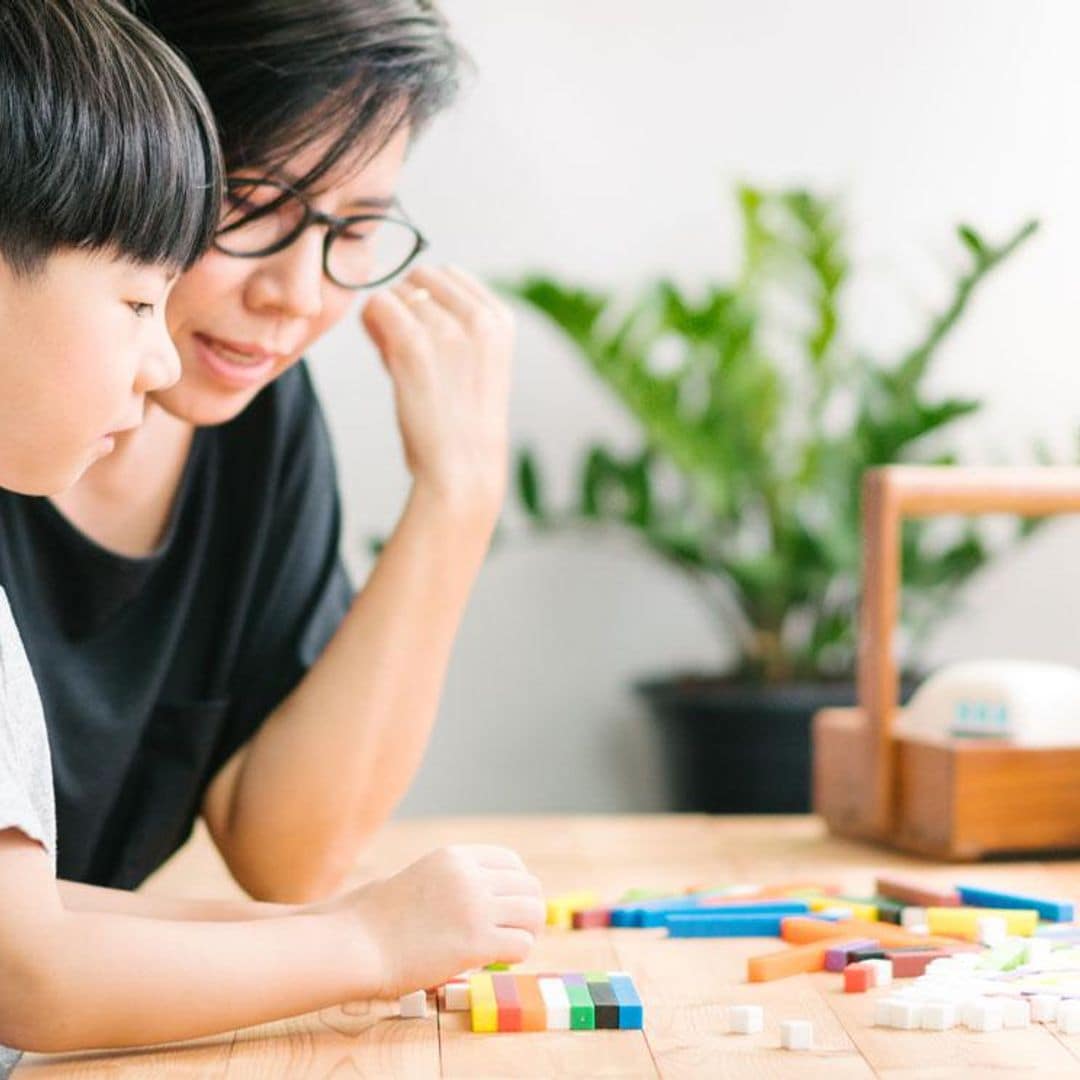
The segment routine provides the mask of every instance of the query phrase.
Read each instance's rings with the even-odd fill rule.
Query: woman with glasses
[[[425,240],[394,194],[409,145],[455,93],[460,57],[434,4],[420,0],[138,0],[135,7],[191,64],[217,113],[230,179],[216,248],[174,284],[168,322],[184,366],[181,382],[156,396],[141,427],[117,438],[116,451],[53,501],[0,494],[0,573],[41,685],[54,760],[61,877],[133,889],[181,845],[200,815],[237,881],[256,898],[295,902],[337,891],[362,846],[404,793],[427,743],[455,633],[489,542],[505,489],[511,320],[506,307],[466,271],[415,264]],[[389,372],[412,487],[402,516],[365,587],[355,596],[339,558],[340,508],[330,442],[302,357],[347,311],[359,292],[365,299],[361,320]]]

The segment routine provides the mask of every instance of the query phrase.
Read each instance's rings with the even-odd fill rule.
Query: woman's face
[[[222,424],[239,414],[261,389],[295,364],[311,345],[341,319],[357,294],[334,284],[323,274],[323,227],[313,225],[285,250],[261,258],[240,258],[212,250],[177,282],[167,306],[168,325],[182,363],[182,376],[178,384],[154,394],[154,400],[172,414],[196,426]],[[333,173],[307,200],[318,210],[341,217],[381,211],[394,195],[408,143],[409,131],[405,126],[359,171]],[[295,156],[277,178],[285,181],[306,174],[319,161],[324,148],[317,145]]]

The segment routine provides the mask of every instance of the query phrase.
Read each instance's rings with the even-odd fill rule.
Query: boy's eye
[[[145,318],[151,316],[154,312],[154,305],[150,303],[140,302],[130,302],[129,305],[138,318]]]

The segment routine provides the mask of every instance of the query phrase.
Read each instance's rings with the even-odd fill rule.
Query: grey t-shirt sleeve
[[[49,855],[55,872],[56,825],[51,762],[42,705],[25,651],[4,592],[0,588],[0,829],[15,828],[42,845]]]
[[[56,867],[56,841],[55,808],[50,754],[42,706],[34,678],[4,591],[0,587],[0,830],[14,828],[40,844],[49,856],[54,875]],[[9,1075],[21,1056],[20,1052],[0,1045],[0,1080]]]

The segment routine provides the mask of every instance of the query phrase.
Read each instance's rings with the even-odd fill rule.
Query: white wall
[[[690,282],[729,272],[737,237],[728,193],[735,182],[806,183],[847,196],[860,283],[848,298],[855,337],[893,356],[944,298],[949,272],[960,264],[951,225],[963,219],[998,237],[1031,214],[1043,219],[1043,233],[990,283],[941,358],[935,385],[988,399],[987,413],[965,426],[961,439],[971,461],[1023,462],[1035,434],[1068,453],[1080,413],[1080,285],[1074,253],[1080,246],[1080,94],[1076,74],[1080,5],[1062,0],[445,0],[445,8],[480,69],[459,104],[418,145],[402,192],[407,207],[435,241],[435,258],[457,261],[486,276],[542,268],[587,282],[628,287],[663,271]],[[626,544],[531,538],[513,528],[480,579],[457,649],[436,737],[403,812],[647,808],[662,804],[653,745],[627,686],[641,672],[718,664],[727,651],[684,583]],[[349,526],[349,561],[366,568],[365,537],[391,529],[406,485],[385,376],[351,320],[316,347],[314,365],[337,441]],[[978,584],[968,610],[939,635],[937,657],[1009,651],[1080,663],[1080,639],[1071,614],[1080,597],[1080,530],[1064,522]],[[619,411],[548,329],[523,317],[513,412],[514,437],[537,444],[553,478],[566,479],[584,441],[599,434],[623,441],[631,434]]]

